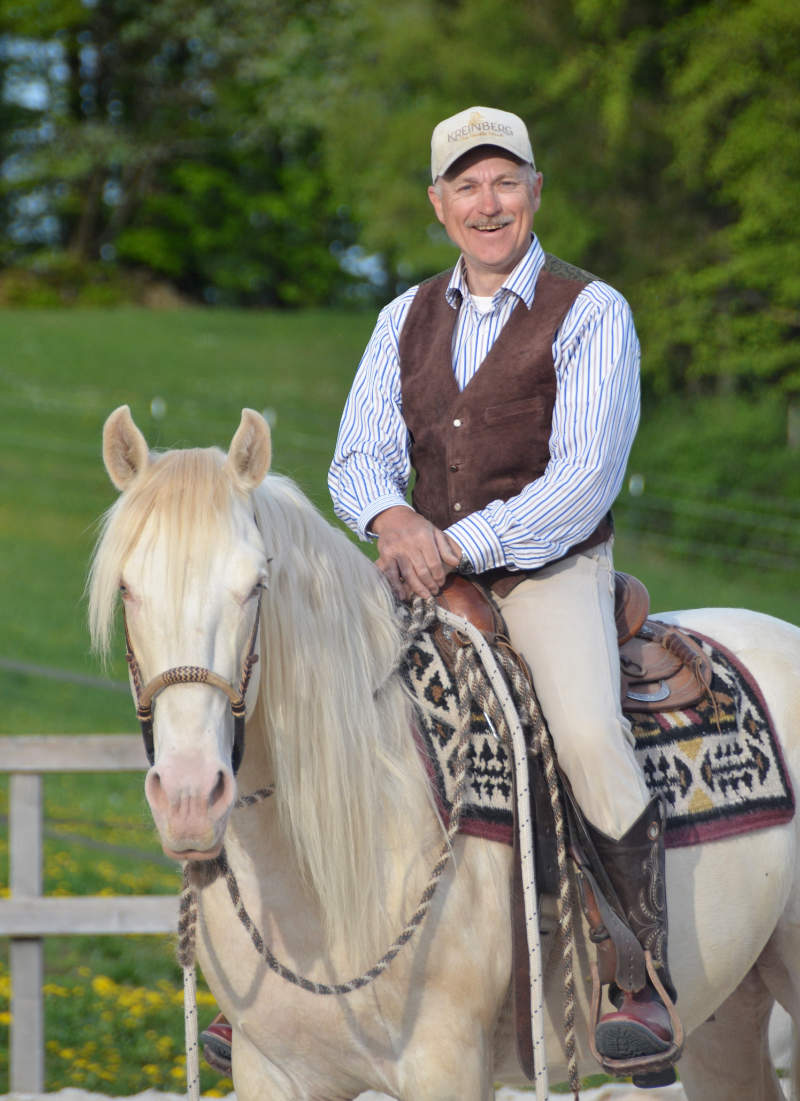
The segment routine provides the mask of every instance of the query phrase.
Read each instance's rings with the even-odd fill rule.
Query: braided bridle
[[[149,764],[153,766],[155,758],[153,727],[153,705],[156,697],[165,689],[177,684],[204,684],[218,689],[228,696],[234,724],[234,734],[231,759],[231,769],[236,775],[244,753],[245,737],[246,695],[253,668],[259,659],[257,650],[262,594],[263,588],[259,587],[255,617],[242,667],[238,686],[205,667],[190,665],[173,667],[159,674],[143,685],[139,664],[134,652],[123,605],[123,616],[126,647],[126,660],[129,668],[137,703],[137,715]]]

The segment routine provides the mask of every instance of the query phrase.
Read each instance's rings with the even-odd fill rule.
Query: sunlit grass
[[[69,1086],[123,1095],[151,1088],[181,1092],[185,1076],[182,975],[174,957],[173,937],[80,937],[46,939],[45,1027],[46,1031],[46,1090],[55,1091]],[[173,867],[162,865],[143,853],[139,861],[106,857],[95,859],[80,845],[48,840],[45,849],[45,891],[50,895],[170,893],[180,888],[180,873]],[[8,1073],[8,1029],[10,1022],[10,983],[5,945],[0,957],[0,1090]],[[202,1073],[202,1089],[219,1096],[230,1091],[232,1085],[205,1066]],[[215,1013],[214,1000],[201,979],[198,994],[199,1013],[210,1019]],[[122,823],[116,833],[112,824],[109,834],[130,843],[130,830]],[[95,824],[89,833],[105,832]]]
[[[69,968],[54,966],[52,953],[48,950],[48,973],[56,973],[45,985],[46,1057],[46,1090],[50,1092],[71,1087],[123,1096],[149,1088],[181,1093],[185,1084],[185,1058],[183,1032],[183,979],[161,977],[145,984],[119,981],[86,965]],[[6,964],[0,959],[0,1084],[8,1072],[8,1031],[10,1024],[10,979]],[[232,1090],[232,1082],[205,1067],[201,1068],[201,1088],[208,1096],[223,1096]],[[203,987],[198,992],[198,1011],[209,1018],[216,1012],[212,995]],[[156,951],[148,944],[150,959],[168,966],[168,952],[161,944]]]

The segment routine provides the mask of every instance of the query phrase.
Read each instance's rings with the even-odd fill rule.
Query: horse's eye
[[[265,572],[260,576],[252,590],[250,596],[250,598],[257,596],[262,592],[267,591],[269,587],[269,580],[268,573]],[[266,559],[267,568],[272,563],[272,557]]]
[[[119,584],[119,592],[123,600],[129,596],[129,590],[126,584],[122,580]]]

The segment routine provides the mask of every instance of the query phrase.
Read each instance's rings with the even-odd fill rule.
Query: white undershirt
[[[478,296],[472,293],[470,297],[477,311],[482,314],[489,312],[492,308],[494,296]]]

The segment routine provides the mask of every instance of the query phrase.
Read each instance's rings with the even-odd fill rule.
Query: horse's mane
[[[360,949],[358,955],[374,953],[398,916],[383,913],[388,885],[385,881],[386,854],[397,847],[396,823],[417,821],[422,843],[429,802],[428,784],[410,736],[411,720],[409,700],[396,671],[403,641],[390,592],[372,563],[343,534],[328,523],[290,480],[271,474],[253,496],[258,524],[272,560],[268,596],[262,610],[266,643],[259,701],[274,770],[281,817],[323,906],[331,934]]]
[[[420,848],[429,842],[430,796],[425,774],[410,736],[410,702],[396,669],[404,641],[388,587],[367,557],[341,532],[328,523],[292,481],[271,473],[250,497],[270,565],[268,589],[263,600],[259,699],[248,727],[248,739],[261,730],[276,787],[275,797],[281,823],[294,847],[298,863],[320,903],[330,937],[344,943],[356,958],[367,961],[397,928],[398,913],[387,914],[387,855],[398,849],[397,826],[418,823]],[[121,569],[150,517],[163,524],[176,544],[175,588],[180,591],[184,583],[180,566],[190,547],[207,544],[230,510],[236,491],[223,466],[224,455],[215,449],[170,452],[160,456],[107,513],[92,563],[89,582],[90,624],[95,647],[108,648]]]

